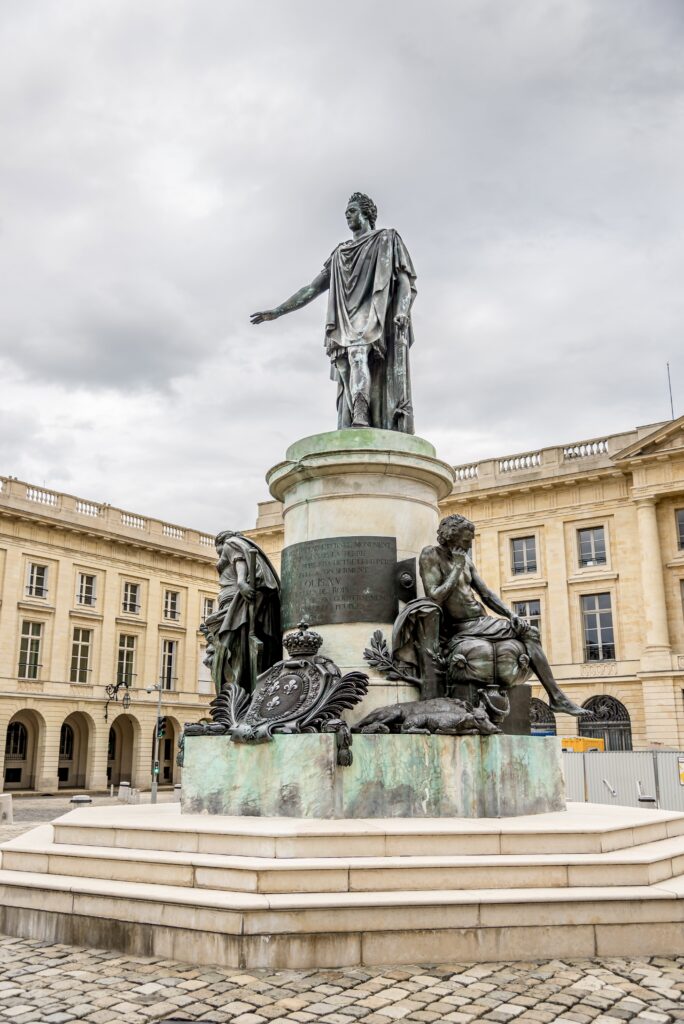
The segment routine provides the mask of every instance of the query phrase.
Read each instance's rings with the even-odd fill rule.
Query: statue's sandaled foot
[[[554,712],[567,714],[578,717],[592,714],[590,710],[581,707],[577,705],[565,696],[562,696],[549,701],[550,710]]]

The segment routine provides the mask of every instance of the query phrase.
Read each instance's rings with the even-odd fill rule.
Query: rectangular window
[[[541,618],[540,601],[536,599],[528,600],[513,602],[513,610],[515,615],[529,621],[532,626],[537,628],[541,637]]]
[[[679,509],[675,511],[677,531],[677,540],[679,550],[684,550],[684,509]]]
[[[87,683],[90,669],[93,634],[92,630],[74,626],[73,635],[70,674],[70,681],[74,683]]]
[[[164,593],[164,618],[170,620],[178,620],[180,617],[180,596],[178,592],[167,590]]]
[[[175,684],[177,679],[176,672],[176,666],[178,642],[174,640],[163,639],[162,644],[160,674],[160,682],[163,689],[170,690],[175,689]]]
[[[96,602],[96,577],[94,574],[78,573],[77,600],[77,604],[93,608]]]
[[[533,573],[537,572],[536,540],[534,536],[519,538],[512,539],[511,543],[512,565],[512,570],[514,575],[529,573]]]
[[[5,760],[18,760],[22,761],[26,760],[28,741],[28,735],[26,727],[21,722],[15,721],[8,726],[6,738],[5,751]]]
[[[213,691],[213,684],[211,676],[211,669],[203,662],[206,655],[207,647],[203,645],[199,647],[198,674],[198,692],[201,694],[211,694]]]
[[[611,603],[611,597],[609,593],[581,596],[581,605],[583,625],[584,647],[584,655],[585,661],[592,661],[615,660],[615,653],[614,634]]]
[[[577,530],[579,563],[580,567],[585,567],[605,565],[607,561],[606,555],[605,534],[603,526]]]
[[[124,583],[122,608],[124,612],[138,614],[140,610],[140,584],[126,581]]]
[[[26,593],[28,597],[46,598],[48,593],[48,566],[29,562],[27,580]]]
[[[216,603],[214,598],[204,597],[203,602],[202,621],[206,620],[210,615],[214,614]]]
[[[135,661],[137,637],[133,635],[119,634],[117,670],[117,684],[132,687],[135,674]]]
[[[74,733],[72,728],[66,724],[62,726],[60,735],[59,760],[62,761],[72,762],[74,749]],[[68,769],[66,777],[68,780]]]
[[[18,672],[19,679],[38,679],[39,671],[42,666],[40,661],[43,632],[43,624],[39,622],[23,621],[22,626]]]

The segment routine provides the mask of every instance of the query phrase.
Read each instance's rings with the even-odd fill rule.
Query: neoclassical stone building
[[[634,431],[456,467],[457,480],[452,493],[441,505],[442,513],[460,512],[473,520],[477,528],[474,557],[482,575],[519,615],[529,617],[541,627],[543,642],[557,678],[573,700],[594,710],[593,720],[582,724],[582,734],[603,736],[609,749],[642,748],[659,745],[684,749],[684,416],[674,421],[641,427]],[[277,502],[261,503],[254,537],[273,554],[282,542],[282,525]],[[536,730],[576,736],[577,722],[565,716],[554,717],[538,699],[544,693],[535,686]]]
[[[167,733],[161,743],[161,783],[176,781],[175,746],[183,721],[201,718],[212,695],[198,626],[217,596],[213,536],[8,478],[0,478],[0,782],[5,788],[55,792],[60,788],[102,789],[123,779],[142,787],[149,785],[157,698],[145,689],[161,682]],[[684,749],[684,418],[616,435],[456,467],[457,482],[442,506],[443,514],[458,511],[476,522],[475,558],[483,576],[518,613],[536,620],[557,678],[571,697],[595,711],[581,731],[604,736],[609,748],[664,746]],[[278,566],[283,534],[279,503],[260,503],[256,528],[249,531]],[[552,716],[545,704],[538,702],[536,730],[576,735],[576,720]],[[119,685],[118,698],[107,703],[106,687]]]
[[[150,785],[157,694],[145,690],[161,682],[166,731],[160,743],[160,782],[170,784],[176,779],[175,748],[182,722],[200,718],[211,696],[211,682],[203,662],[199,623],[216,597],[214,537],[143,516],[3,477],[0,498],[0,780],[6,790],[33,789],[44,792],[83,787],[100,790],[124,780],[142,788]],[[106,687],[119,685],[117,699],[107,702]]]

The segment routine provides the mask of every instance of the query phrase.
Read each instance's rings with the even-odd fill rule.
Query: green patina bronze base
[[[181,806],[184,813],[303,818],[506,817],[565,810],[565,793],[559,740],[554,737],[509,736],[373,735],[354,735],[352,767],[337,767],[335,737],[330,734],[276,735],[272,742],[256,745],[235,744],[226,736],[186,737]]]

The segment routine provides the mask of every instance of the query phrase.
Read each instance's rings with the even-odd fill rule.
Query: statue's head
[[[459,514],[452,514],[442,519],[438,527],[437,534],[438,542],[445,547],[457,546],[467,550],[471,546],[475,531],[475,526],[470,520]]]
[[[350,218],[354,218],[357,211],[368,221],[371,229],[375,228],[377,217],[377,208],[371,197],[359,192],[355,192],[351,196],[347,203],[346,214],[347,219],[350,229],[354,227]]]
[[[234,536],[238,536],[237,531],[225,530],[216,535],[215,541],[215,545],[219,552],[226,540]]]

